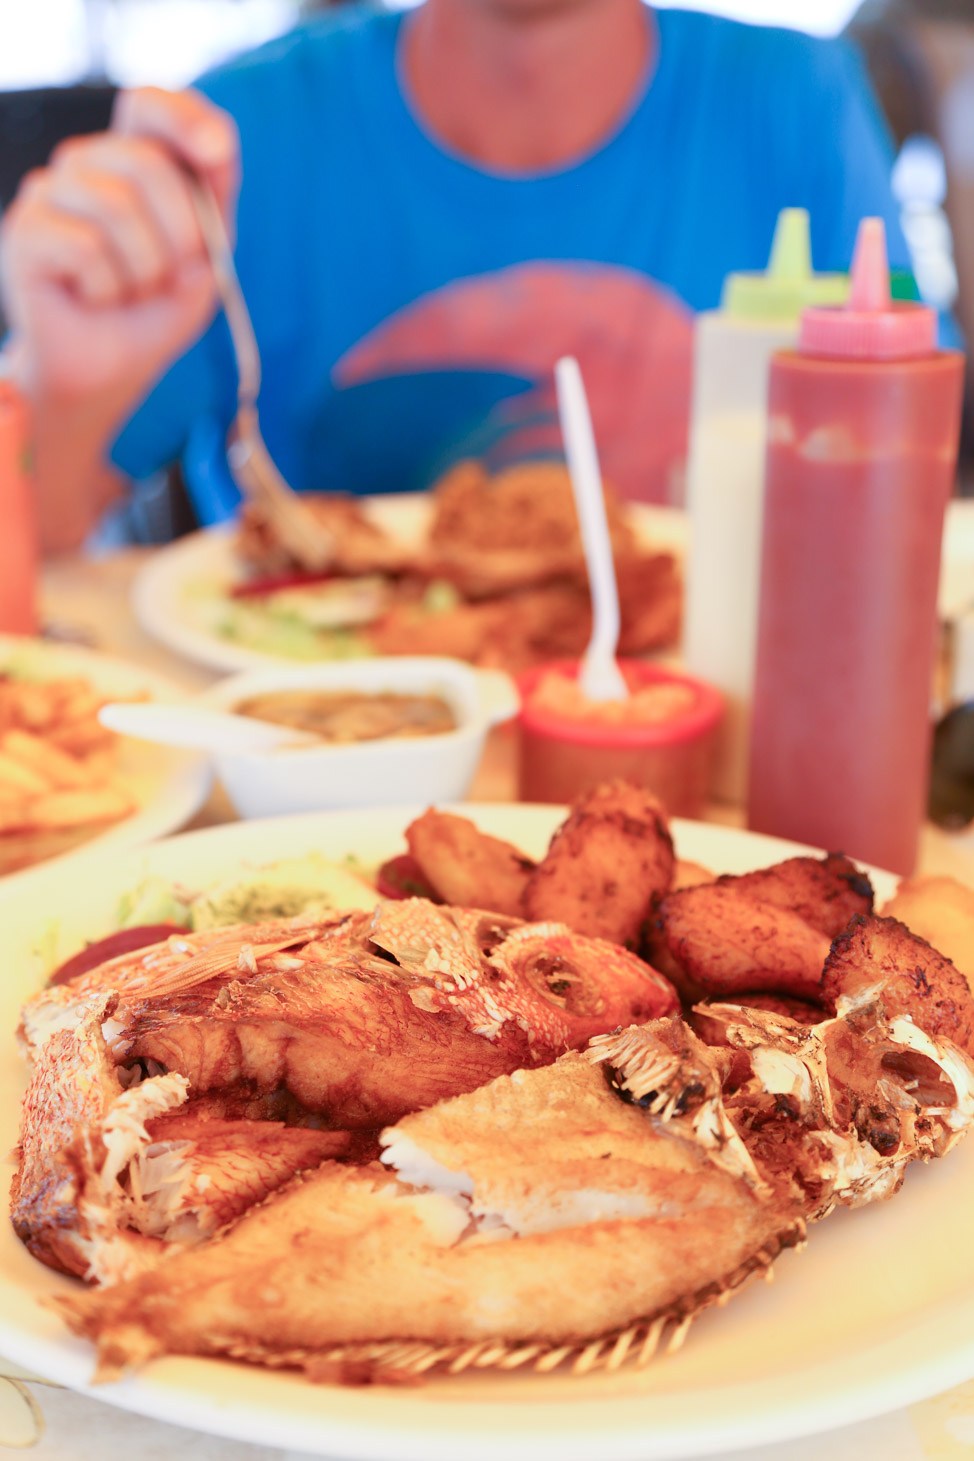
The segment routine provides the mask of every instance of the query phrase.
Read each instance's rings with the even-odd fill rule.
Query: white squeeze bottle
[[[778,216],[767,272],[730,274],[725,281],[720,308],[697,316],[687,482],[689,545],[686,565],[683,658],[687,670],[718,688],[725,696],[726,710],[717,751],[713,790],[718,799],[742,803],[746,793],[750,701],[753,683],[761,555],[768,379],[771,355],[796,344],[801,311],[808,305],[841,304],[849,292],[847,275],[812,273],[808,214],[802,209],[785,209]]]

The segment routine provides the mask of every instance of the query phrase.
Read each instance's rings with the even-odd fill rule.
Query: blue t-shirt
[[[694,311],[715,307],[727,272],[765,268],[777,212],[789,204],[810,210],[815,268],[847,270],[859,218],[876,213],[886,220],[892,264],[905,267],[908,258],[889,184],[892,151],[857,56],[846,44],[669,9],[646,14],[657,35],[651,68],[629,114],[603,145],[571,166],[529,177],[500,175],[463,161],[428,135],[403,91],[396,60],[403,15],[356,7],[320,19],[208,76],[200,87],[238,121],[244,158],[236,259],[264,359],[260,415],[265,438],[286,478],[297,488],[369,493],[423,489],[461,456],[480,455],[491,465],[558,450],[550,369],[560,354],[576,354],[586,379],[605,474],[626,496],[673,501],[686,441]],[[224,321],[220,319],[163,378],[114,444],[113,461],[136,480],[180,457],[202,522],[229,515],[238,500],[226,467],[224,440],[234,409],[235,375]]]

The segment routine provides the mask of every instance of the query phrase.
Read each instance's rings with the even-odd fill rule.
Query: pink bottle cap
[[[884,361],[930,356],[936,352],[936,313],[925,305],[891,300],[884,224],[882,218],[865,218],[859,226],[851,271],[851,289],[846,305],[838,307],[811,307],[802,312],[798,345],[799,353],[830,358]]]

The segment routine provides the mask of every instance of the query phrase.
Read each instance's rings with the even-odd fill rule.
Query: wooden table
[[[297,1453],[207,1436],[143,1418],[35,1378],[0,1359],[0,1449],[32,1444],[35,1461],[160,1461],[177,1456],[183,1461],[298,1461]],[[191,691],[203,688],[215,678],[210,672],[183,662],[146,638],[127,611],[129,586],[144,553],[128,551],[100,561],[67,560],[48,566],[44,580],[44,605],[49,622],[84,634],[94,646],[171,676]],[[886,1461],[954,1461],[974,1454],[974,1380],[944,1396],[874,1420],[822,1436],[732,1454],[727,1461],[856,1461],[882,1457]],[[974,832],[951,838],[929,827],[922,838],[921,870],[932,872],[951,872],[974,883]],[[494,736],[472,792],[472,799],[509,800],[515,795],[514,737],[501,733]],[[206,825],[232,818],[224,796],[216,792],[193,825]],[[738,825],[742,818],[735,808],[714,808],[715,818]]]

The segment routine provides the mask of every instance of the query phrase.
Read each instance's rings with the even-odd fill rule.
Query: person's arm
[[[106,457],[117,432],[168,364],[201,333],[214,310],[215,291],[186,180],[186,168],[194,170],[214,189],[227,216],[232,214],[238,179],[238,143],[233,120],[196,92],[168,93],[149,88],[121,95],[109,133],[72,140],[58,148],[48,166],[28,176],[4,219],[0,239],[0,288],[11,334],[8,350],[13,374],[32,405],[33,462],[43,546],[50,552],[77,546],[122,486]]]

